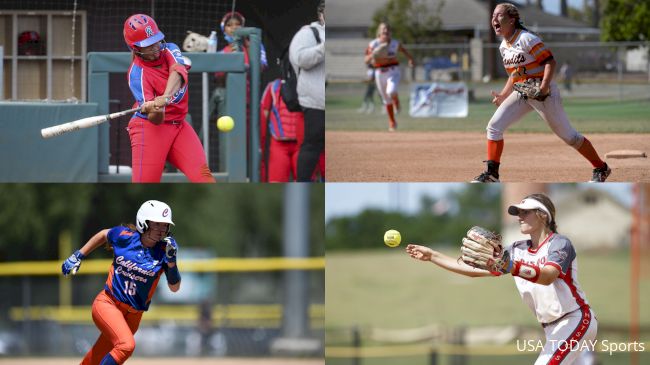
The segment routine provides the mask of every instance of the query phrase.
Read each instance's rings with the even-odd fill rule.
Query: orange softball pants
[[[99,365],[108,352],[118,364],[123,364],[131,355],[135,348],[134,333],[137,331],[143,312],[136,310],[128,304],[118,301],[103,290],[95,298],[92,307],[92,318],[101,333],[96,342],[86,355],[80,365]]]
[[[171,163],[184,173],[191,182],[206,183],[212,183],[216,182],[209,169],[202,145],[195,131],[187,121],[164,122],[157,125],[139,117],[135,117],[130,120],[128,128],[132,151],[132,182],[143,183],[160,183],[166,160]]]

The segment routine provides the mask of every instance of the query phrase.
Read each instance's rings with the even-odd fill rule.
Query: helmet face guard
[[[171,208],[166,203],[155,200],[149,200],[142,204],[136,215],[136,227],[138,232],[142,233],[149,228],[147,221],[166,223],[173,225]]]
[[[125,42],[130,49],[135,50],[134,47],[138,47],[143,48],[164,40],[164,34],[159,29],[155,21],[150,16],[143,14],[134,14],[125,21],[123,33]]]

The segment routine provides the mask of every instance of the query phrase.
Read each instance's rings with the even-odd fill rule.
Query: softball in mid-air
[[[401,242],[401,235],[399,231],[395,230],[389,230],[385,232],[384,237],[384,242],[387,246],[392,247],[397,247]]]
[[[217,129],[223,132],[227,132],[233,129],[234,125],[234,120],[229,116],[223,116],[217,119]]]

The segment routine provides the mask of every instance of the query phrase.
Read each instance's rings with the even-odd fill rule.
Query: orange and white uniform
[[[382,99],[384,105],[392,104],[392,95],[396,94],[397,92],[401,76],[397,54],[400,48],[400,43],[392,38],[388,46],[388,57],[377,62],[373,61],[372,66],[373,64],[375,75],[375,80],[378,91]],[[369,44],[366,50],[366,55],[372,54],[373,52],[381,43],[379,39],[374,39]]]
[[[572,127],[562,105],[559,90],[555,81],[551,81],[550,88],[550,96],[543,101],[521,99],[518,93],[513,91],[498,108],[488,124],[487,129],[487,140],[498,141],[503,140],[503,135],[506,129],[518,121],[527,113],[534,110],[546,121],[555,134],[559,136],[563,141],[577,150],[581,147],[584,141],[584,137]],[[542,80],[544,73],[544,63],[554,58],[552,53],[538,36],[524,29],[516,29],[511,38],[502,40],[499,48],[503,61],[504,67],[515,83],[529,79],[535,79]]]
[[[504,66],[508,74],[512,77],[514,82],[523,81],[527,79],[542,79],[544,74],[544,64],[554,57],[539,37],[529,32],[522,29],[517,29],[513,35],[510,42],[503,40],[499,49],[502,56]]]

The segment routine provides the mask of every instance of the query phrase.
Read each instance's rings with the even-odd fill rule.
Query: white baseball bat
[[[42,129],[41,134],[43,138],[49,138],[57,136],[84,128],[87,128],[98,125],[111,120],[134,112],[140,110],[139,107],[106,115],[89,117],[58,125]]]

